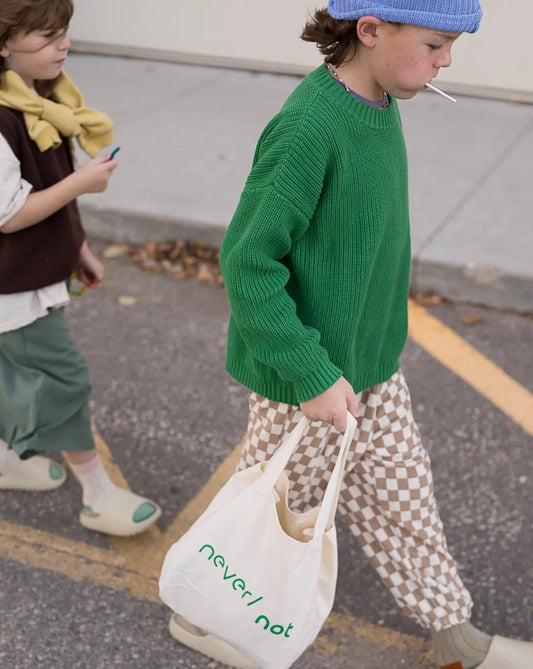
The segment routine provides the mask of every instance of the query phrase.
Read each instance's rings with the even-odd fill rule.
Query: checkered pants
[[[447,628],[469,620],[472,606],[471,599],[458,574],[456,564],[449,553],[434,496],[429,456],[421,445],[420,435],[412,414],[409,392],[402,373],[398,372],[386,382],[359,394],[360,417],[339,500],[339,509],[366,554],[404,613],[424,627],[438,630]],[[301,512],[320,503],[335,461],[335,456],[342,436],[333,427],[321,422],[313,422],[287,468],[290,482],[289,499],[292,508]],[[303,415],[298,407],[271,401],[254,393],[250,397],[249,423],[238,468],[242,469],[269,458],[278,446],[282,435],[293,429]]]

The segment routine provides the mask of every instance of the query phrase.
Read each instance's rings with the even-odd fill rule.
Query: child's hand
[[[89,248],[87,242],[84,242],[80,252],[77,271],[77,277],[80,282],[93,288],[99,287],[103,285],[104,273],[104,266],[92,253]]]
[[[317,420],[332,424],[340,433],[346,431],[346,412],[349,411],[356,419],[359,415],[359,404],[355,393],[352,387],[344,377],[342,377],[325,391],[319,395],[309,400],[300,403],[300,407],[305,416],[311,420]]]
[[[109,154],[94,159],[86,163],[75,172],[73,173],[72,178],[76,179],[80,194],[85,193],[90,193],[101,192],[107,189],[109,178],[118,164],[117,159],[109,160]]]

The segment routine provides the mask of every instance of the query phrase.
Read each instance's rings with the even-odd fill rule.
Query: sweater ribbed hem
[[[313,392],[309,397],[299,397],[295,386],[280,379],[269,379],[261,378],[237,362],[233,360],[227,362],[226,370],[236,381],[252,391],[270,400],[297,406],[303,401],[311,399],[327,389],[341,377],[343,373],[339,373],[335,378],[334,374],[330,383],[317,392]],[[352,385],[354,392],[358,393],[389,380],[400,369],[399,360],[381,365],[375,369],[362,372],[353,379],[347,379]]]

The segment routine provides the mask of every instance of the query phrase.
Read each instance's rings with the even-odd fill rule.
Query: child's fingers
[[[88,286],[90,288],[98,288],[103,286],[104,284],[103,280],[98,279],[94,279]]]
[[[82,267],[78,267],[77,271],[76,272],[76,279],[80,282],[84,284],[89,283],[92,279],[92,275],[89,274],[86,269]]]
[[[118,160],[115,158],[111,159],[111,155],[112,154],[108,153],[101,156],[98,156],[92,160],[92,163],[96,165],[101,165],[106,167],[110,167],[110,166],[114,169],[118,164]]]
[[[332,422],[333,425],[337,431],[342,433],[346,430],[347,422],[346,416],[346,412],[342,412],[335,415]]]
[[[355,418],[359,418],[359,405],[358,400],[356,394],[348,396],[347,401],[347,409]]]
[[[104,155],[93,158],[91,162],[95,164],[102,164],[110,162],[110,154],[104,154]]]

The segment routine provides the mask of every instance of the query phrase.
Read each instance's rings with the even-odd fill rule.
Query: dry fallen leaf
[[[441,304],[446,300],[443,296],[436,293],[428,292],[419,292],[414,295],[413,298],[416,302],[422,306],[436,306]]]
[[[461,319],[464,324],[469,325],[474,325],[478,324],[485,323],[487,319],[483,316],[478,314],[468,314],[470,315],[466,315]]]
[[[149,259],[144,259],[141,263],[144,270],[148,273],[157,273],[161,271],[161,267],[159,263],[158,264],[155,260]]]
[[[153,260],[157,260],[158,246],[156,242],[150,242],[145,245],[144,249],[148,258]]]
[[[118,301],[121,306],[130,307],[135,305],[137,301],[137,298],[130,296],[123,295],[118,297]]]
[[[165,269],[173,279],[178,280],[195,277],[200,280],[223,285],[223,280],[220,272],[219,259],[219,250],[207,247],[202,240],[184,241],[180,240],[161,242],[149,242],[143,247],[133,249],[131,258],[147,272],[154,273]]]
[[[116,243],[107,247],[103,252],[104,258],[109,259],[115,258],[129,253],[134,249],[129,244],[123,243]]]
[[[198,272],[196,276],[199,280],[204,281],[214,282],[216,279],[210,266],[204,263],[201,263],[198,268]]]

